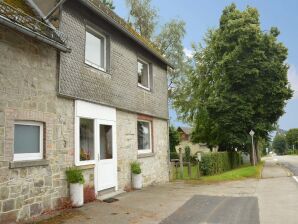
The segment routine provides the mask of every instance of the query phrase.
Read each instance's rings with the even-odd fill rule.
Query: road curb
[[[294,173],[289,170],[285,165],[278,162],[276,164],[282,168],[287,172],[287,176],[289,177],[293,176],[291,177],[294,177]]]

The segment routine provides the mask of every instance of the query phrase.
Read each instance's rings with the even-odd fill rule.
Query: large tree
[[[287,143],[289,147],[289,148],[294,149],[298,149],[298,128],[293,128],[295,129],[289,129],[286,134],[286,137]]]
[[[161,31],[154,39],[154,43],[156,44],[160,51],[163,56],[170,62],[174,69],[169,70],[168,76],[169,85],[169,89],[176,85],[179,78],[181,74],[183,74],[187,65],[185,56],[184,49],[182,42],[185,35],[185,22],[181,20],[174,19],[162,26]]]
[[[116,9],[115,8],[114,3],[113,5],[113,0],[101,0],[103,4],[104,4],[109,8],[112,10]]]
[[[248,7],[243,11],[238,10],[234,3],[223,10],[218,28],[207,32],[204,44],[194,48],[193,68],[189,70],[179,86],[176,86],[174,93],[174,106],[182,119],[194,127],[193,139],[198,142],[205,142],[210,145],[218,145],[220,150],[231,150],[236,147],[243,148],[248,145],[248,133],[252,128],[255,132],[255,143],[261,138],[266,139],[281,115],[283,115],[286,102],[292,95],[287,78],[288,65],[284,62],[287,58],[287,48],[277,40],[279,33],[278,28],[273,28],[269,31],[262,31],[260,24],[258,11],[254,8]]]
[[[144,37],[150,40],[152,37],[154,33],[156,27],[158,15],[158,10],[151,5],[151,0],[126,0],[127,5],[129,9],[129,13],[128,22],[133,26],[135,30],[141,34]]]
[[[285,135],[277,134],[274,138],[273,140],[272,147],[275,152],[280,155],[282,155],[286,154],[287,150],[287,146],[286,137]]]

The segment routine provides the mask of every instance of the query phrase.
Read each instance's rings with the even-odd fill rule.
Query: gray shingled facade
[[[164,119],[168,119],[167,94],[167,66],[161,62],[148,52],[144,50],[132,40],[127,37],[98,16],[92,13],[85,7],[74,1],[68,1],[63,7],[60,28],[60,30],[68,35],[69,40],[69,44],[72,50],[70,54],[61,54],[59,85],[59,94],[76,99],[80,99],[105,105],[128,111],[145,114]],[[108,72],[103,72],[89,66],[84,63],[85,39],[85,31],[86,23],[106,35],[110,43],[108,47]],[[137,72],[137,61],[139,56],[152,64],[152,72],[153,86],[150,92],[138,87]]]

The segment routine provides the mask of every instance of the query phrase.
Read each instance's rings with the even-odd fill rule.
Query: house
[[[192,143],[191,140],[191,128],[187,127],[178,127],[177,130],[180,136],[180,143],[177,147],[176,145],[176,149],[177,151],[180,147],[181,148],[184,150],[187,146],[190,148],[192,156],[198,152],[210,152],[210,150],[206,144],[202,143]]]
[[[68,185],[65,179],[65,168],[75,166],[83,170],[87,185],[93,186],[97,195],[122,191],[130,188],[131,181],[130,162],[137,160],[141,163],[144,186],[159,183],[166,183],[169,179],[167,81],[167,69],[170,64],[164,59],[150,42],[142,37],[112,11],[108,9],[97,0],[48,1],[34,0],[5,0],[0,2],[0,139],[0,224],[15,220],[25,220],[61,206],[68,195]]]

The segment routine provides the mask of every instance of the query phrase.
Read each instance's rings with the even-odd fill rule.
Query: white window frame
[[[25,121],[18,121],[14,123],[14,127],[15,129],[15,125],[23,125],[34,126],[38,126],[40,130],[40,147],[39,145],[40,152],[38,153],[27,153],[15,154],[14,152],[13,160],[16,161],[36,160],[40,160],[43,159],[43,148],[44,144],[43,133],[44,129],[43,128],[43,123],[39,122]],[[14,151],[14,146],[13,149]]]
[[[107,44],[106,43],[106,39],[105,35],[102,34],[98,31],[89,26],[86,26],[85,33],[85,64],[86,64],[92,67],[102,71],[106,72],[106,54],[107,52],[106,48]],[[103,67],[102,67],[91,62],[87,60],[86,55],[86,50],[87,40],[86,35],[87,37],[87,32],[93,35],[98,38],[97,36],[99,36],[103,39],[104,43],[103,62]]]
[[[96,119],[92,118],[93,117],[77,116],[75,119],[75,141],[76,145],[75,150],[75,165],[78,166],[90,165],[95,164],[96,158],[96,147],[97,147],[96,143],[96,139],[95,139],[98,133],[96,133]],[[80,158],[80,121],[81,117],[83,119],[88,119],[93,120],[93,124],[94,142],[94,158],[93,160],[89,160],[81,161]]]
[[[148,87],[145,86],[138,82],[138,86],[144,89],[149,91],[151,90],[150,75],[149,63],[139,58],[138,57],[137,62],[140,62],[147,65],[147,69],[148,83]],[[137,69],[137,74],[138,72],[138,67]]]
[[[146,154],[151,153],[153,152],[152,147],[152,121],[138,119],[137,122],[144,122],[149,123],[149,135],[150,141],[149,139],[150,144],[150,148],[148,149],[139,149],[138,147],[138,154]],[[137,142],[138,140],[138,129],[137,131]]]

